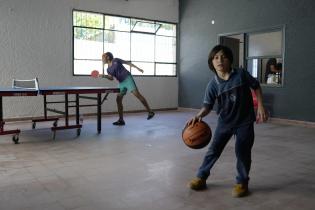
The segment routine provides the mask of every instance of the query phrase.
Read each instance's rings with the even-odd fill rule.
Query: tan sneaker
[[[197,177],[193,179],[188,183],[190,184],[188,184],[191,189],[195,190],[199,191],[197,190],[202,190],[206,188],[207,187],[206,182],[206,181],[207,180],[203,179]]]
[[[243,197],[248,195],[249,193],[248,189],[248,185],[246,184],[236,184],[233,188],[232,192],[232,196],[235,197]]]

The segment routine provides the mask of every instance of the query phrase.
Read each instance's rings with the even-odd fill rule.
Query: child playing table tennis
[[[119,117],[118,121],[114,122],[113,125],[119,125],[117,126],[125,125],[125,122],[123,118],[123,106],[122,101],[124,97],[128,91],[132,93],[135,97],[139,99],[146,109],[148,113],[147,120],[153,118],[155,114],[151,109],[148,104],[146,100],[139,91],[131,74],[123,65],[124,64],[128,65],[135,68],[143,73],[143,70],[138,67],[130,62],[128,62],[118,58],[114,58],[112,52],[107,52],[102,55],[103,64],[108,64],[107,73],[109,74],[107,75],[100,74],[99,77],[106,78],[110,80],[116,79],[119,83],[120,93],[118,93],[116,99],[118,110]]]

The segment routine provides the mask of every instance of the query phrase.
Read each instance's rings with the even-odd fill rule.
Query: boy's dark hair
[[[222,45],[216,45],[210,52],[208,58],[208,65],[211,70],[215,73],[216,73],[215,69],[213,65],[212,61],[217,53],[220,51],[222,51],[227,58],[230,62],[231,65],[233,62],[233,54],[230,48],[227,47]]]
[[[280,62],[276,64],[276,69],[278,70],[282,70],[282,62],[281,64]]]
[[[113,54],[110,52],[106,52],[106,54],[105,52],[106,56],[108,56],[110,61],[114,60],[113,59]]]
[[[271,58],[269,59],[268,60],[266,66],[267,69],[270,70],[270,66],[273,65],[276,67],[277,63],[277,62],[276,58]]]

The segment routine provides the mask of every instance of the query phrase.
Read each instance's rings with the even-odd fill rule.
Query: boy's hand
[[[197,122],[199,122],[203,119],[200,117],[196,116],[191,119],[186,123],[188,127],[189,126],[192,125],[192,126]]]
[[[269,117],[267,112],[266,111],[263,106],[258,106],[256,119],[256,123],[260,123],[265,122],[267,121]]]

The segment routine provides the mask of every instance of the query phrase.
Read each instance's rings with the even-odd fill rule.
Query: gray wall
[[[72,10],[75,9],[142,18],[178,23],[178,0],[100,0],[0,0],[0,87],[10,87],[13,78],[22,79],[30,79],[38,76],[40,86],[117,86],[117,82],[114,82],[103,79],[94,79],[87,77],[73,76],[72,69]],[[144,95],[153,109],[176,108],[178,105],[178,77],[135,77],[137,85],[143,95]],[[43,111],[42,102],[42,97],[6,97],[4,100],[4,117],[9,118],[32,117],[41,116]],[[138,100],[129,93],[124,100],[124,106],[125,110],[144,110],[144,108]],[[110,95],[108,100],[104,103],[103,111],[108,112],[116,111],[116,103],[114,95]],[[95,109],[87,108],[81,111],[84,113],[95,113]]]
[[[205,87],[208,81],[213,77],[213,73],[208,69],[207,62],[207,56],[212,47],[217,44],[219,34],[239,32],[261,29],[274,26],[285,25],[284,83],[283,87],[263,87],[264,94],[269,107],[272,111],[272,116],[285,119],[309,121],[315,122],[315,48],[315,11],[315,2],[312,0],[269,0],[262,1],[258,0],[222,0],[218,1],[210,0],[180,0],[180,47],[179,70],[179,106],[184,107],[197,108],[201,107]],[[215,20],[215,24],[211,25],[211,20]]]

